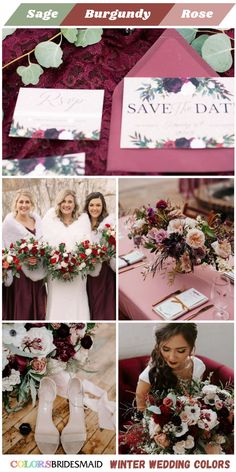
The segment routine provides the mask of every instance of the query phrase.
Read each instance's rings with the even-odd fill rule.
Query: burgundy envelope
[[[120,149],[120,141],[122,110],[123,79],[115,89],[113,95],[109,142],[107,164],[107,170],[112,171],[146,173],[205,173],[219,173],[232,172],[234,169],[234,148],[205,149]],[[128,72],[127,77],[217,77],[218,75],[199,55],[184,39],[177,31],[170,29],[164,32],[161,36],[135,66]]]

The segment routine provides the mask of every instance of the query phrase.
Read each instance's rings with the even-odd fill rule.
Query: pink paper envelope
[[[232,172],[234,169],[234,149],[137,149],[120,149],[120,143],[121,123],[122,113],[123,79],[114,90],[112,102],[112,109],[107,164],[107,170],[112,171],[146,173],[210,173],[219,173]],[[126,77],[217,77],[218,75],[199,55],[184,39],[177,31],[171,29],[165,31],[149,50],[129,72]]]

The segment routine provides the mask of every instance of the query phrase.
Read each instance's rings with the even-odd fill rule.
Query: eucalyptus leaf
[[[29,377],[26,375],[21,384],[19,388],[18,395],[18,400],[19,402],[23,402],[27,401],[29,394],[30,388]]]
[[[202,51],[202,47],[204,43],[209,36],[208,34],[202,34],[191,42],[191,46],[201,55]]]
[[[190,43],[195,39],[198,29],[190,28],[176,28],[177,32],[182,35],[187,42]]]
[[[73,43],[77,40],[78,30],[77,28],[62,28],[61,31],[62,35],[66,38],[68,42]]]
[[[76,42],[74,43],[77,47],[81,46],[82,47],[86,47],[86,46],[94,44],[100,41],[103,31],[104,30],[100,28],[94,29],[89,29],[91,28],[83,30],[78,30],[78,34]]]
[[[231,47],[232,49],[230,38],[226,34],[222,33],[218,33],[209,37],[204,43],[202,47],[202,56],[205,61],[216,71],[221,73],[229,70],[232,65],[233,61],[231,51]]]
[[[167,398],[171,399],[173,402],[174,407],[176,404],[176,395],[173,393],[171,392],[167,394]]]
[[[62,63],[62,58],[63,52],[60,46],[51,41],[44,41],[46,42],[42,42],[37,45],[34,52],[36,59],[40,65],[46,68],[52,67],[56,68],[60,66]]]
[[[38,64],[31,64],[28,66],[19,66],[16,71],[18,75],[22,77],[22,82],[26,85],[27,85],[31,84],[36,85],[39,81],[40,76],[42,75],[44,71],[40,65]]]
[[[160,408],[154,405],[152,405],[148,407],[147,410],[150,411],[155,414],[161,414],[161,412]]]
[[[32,380],[34,379],[30,379],[30,392],[32,400],[32,404],[34,408],[36,402],[37,396],[37,392],[34,381]]]
[[[15,32],[17,28],[3,28],[2,33],[2,40],[4,40],[7,36],[11,35]]]

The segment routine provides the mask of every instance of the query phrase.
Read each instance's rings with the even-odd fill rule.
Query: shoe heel
[[[53,403],[56,397],[56,385],[54,381],[48,377],[44,377],[40,382],[39,393],[39,399],[38,408],[35,431],[35,440],[37,445],[39,449],[42,454],[54,454],[58,448],[59,442],[59,433],[53,422],[52,417],[52,413]]]

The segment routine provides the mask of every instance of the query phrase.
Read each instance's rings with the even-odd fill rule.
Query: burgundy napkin
[[[207,149],[120,149],[120,141],[122,110],[123,79],[115,89],[113,95],[109,142],[107,164],[107,170],[112,171],[146,173],[209,173],[222,173],[234,171],[234,149]],[[217,77],[218,75],[199,55],[184,39],[177,31],[170,29],[165,31],[149,50],[129,72],[126,77]]]

